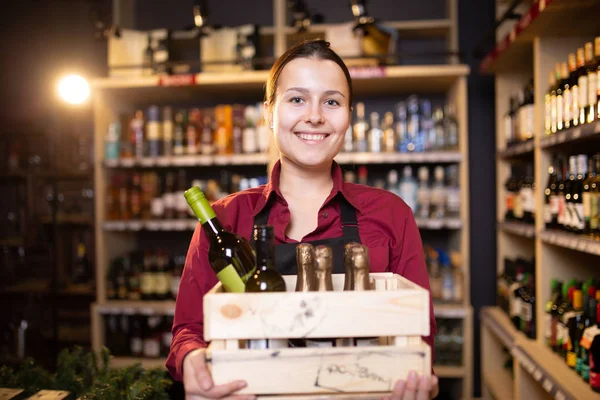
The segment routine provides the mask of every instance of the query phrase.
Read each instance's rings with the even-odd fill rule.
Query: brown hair
[[[286,65],[291,61],[298,58],[313,58],[321,60],[329,60],[335,62],[342,70],[347,80],[349,91],[349,108],[352,108],[353,96],[352,81],[348,69],[343,61],[330,47],[330,43],[321,39],[301,41],[289,49],[281,56],[276,61],[270,71],[266,86],[265,101],[268,107],[272,107],[275,101],[278,78]]]

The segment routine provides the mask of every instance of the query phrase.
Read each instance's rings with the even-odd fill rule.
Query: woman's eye
[[[297,104],[299,104],[303,101],[302,98],[298,97],[294,97],[290,99],[290,102]]]
[[[328,106],[338,106],[340,105],[338,101],[334,100],[327,100],[326,103]]]

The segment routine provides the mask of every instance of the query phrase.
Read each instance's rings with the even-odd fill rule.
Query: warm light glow
[[[82,77],[78,75],[68,75],[60,80],[58,86],[58,91],[61,98],[68,103],[77,105],[86,101],[90,94],[90,87],[87,81]]]

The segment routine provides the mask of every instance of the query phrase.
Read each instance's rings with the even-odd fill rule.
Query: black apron
[[[356,211],[352,205],[340,194],[337,195],[340,210],[343,233],[341,237],[311,241],[301,243],[308,243],[314,246],[325,245],[332,249],[333,259],[333,274],[345,274],[344,257],[344,246],[351,242],[361,243],[360,240]],[[297,275],[296,246],[300,243],[284,243],[275,245],[275,257],[276,269],[283,275]],[[269,201],[254,220],[254,225],[267,225],[271,207]],[[252,245],[254,246],[253,234],[251,235],[252,241]]]

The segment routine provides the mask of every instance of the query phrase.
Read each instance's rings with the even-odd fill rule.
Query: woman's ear
[[[264,115],[263,117],[266,125],[272,130],[274,129],[273,115],[272,113],[271,106],[270,108],[266,100],[263,104]]]

